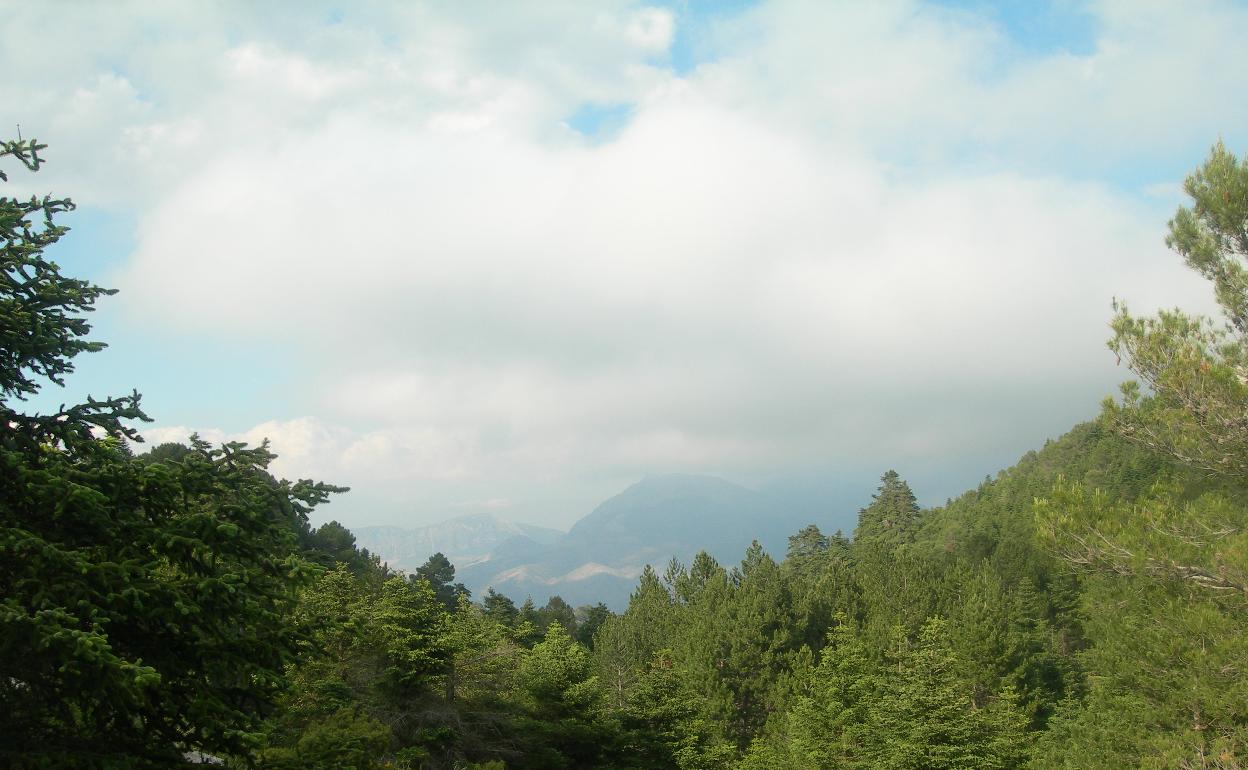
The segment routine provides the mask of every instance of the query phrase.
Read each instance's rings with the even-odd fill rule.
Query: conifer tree
[[[259,746],[261,722],[283,686],[283,670],[297,649],[298,635],[286,620],[299,586],[311,575],[297,555],[296,533],[306,527],[307,512],[335,489],[318,483],[275,481],[266,470],[274,456],[266,448],[232,443],[216,449],[195,439],[185,451],[155,462],[135,459],[126,444],[139,438],[129,421],[145,419],[138,394],[68,406],[51,415],[25,414],[16,405],[47,381],[60,384],[78,354],[101,350],[104,344],[86,339],[90,327],[84,316],[108,290],[65,276],[43,253],[68,231],[55,218],[74,207],[71,201],[45,197],[24,202],[0,196],[0,715],[0,763],[26,762],[32,765],[174,767],[188,751],[248,756]],[[0,145],[0,158],[14,158],[33,171],[39,169],[43,144],[20,141]]]
[[[600,602],[594,605],[588,605],[577,608],[575,615],[575,638],[583,645],[592,650],[595,643],[594,639],[599,630],[613,615],[610,609],[603,603]]]
[[[619,732],[606,713],[604,699],[587,650],[572,639],[560,624],[552,623],[541,641],[530,650],[522,662],[520,674],[528,715],[522,726],[523,732],[531,742],[530,747],[513,763],[516,768],[600,767],[615,749]]]
[[[554,623],[561,624],[569,634],[575,636],[577,631],[576,611],[561,597],[553,594],[539,611],[543,629]]]
[[[1242,480],[1248,476],[1248,418],[1244,417],[1248,399],[1248,241],[1248,164],[1231,154],[1219,140],[1205,163],[1185,180],[1184,189],[1191,199],[1191,207],[1181,206],[1170,223],[1166,243],[1182,257],[1186,265],[1210,281],[1224,323],[1174,310],[1149,318],[1135,317],[1121,304],[1112,325],[1115,335],[1109,344],[1148,388],[1148,394],[1135,383],[1124,384],[1122,404],[1106,401],[1105,417],[1122,435],[1174,457],[1186,465]]]
[[[1167,243],[1193,269],[1209,281],[1223,317],[1221,322],[1175,310],[1142,319],[1118,304],[1110,346],[1143,382],[1123,385],[1121,402],[1106,400],[1102,422],[1120,435],[1178,464],[1155,474],[1151,491],[1135,500],[1126,500],[1063,478],[1037,507],[1037,522],[1048,545],[1084,575],[1089,647],[1081,656],[1090,673],[1086,699],[1063,702],[1041,746],[1042,767],[1059,766],[1072,746],[1097,762],[1175,767],[1239,767],[1248,759],[1241,677],[1227,677],[1231,660],[1242,655],[1242,619],[1248,604],[1248,511],[1243,484],[1248,472],[1248,234],[1248,166],[1219,143],[1183,186],[1192,200],[1170,220]],[[1202,475],[1194,482],[1187,468]]]
[[[422,579],[428,582],[435,595],[448,612],[453,612],[459,603],[460,599],[470,597],[471,593],[463,584],[454,582],[455,572],[454,565],[440,551],[429,557],[424,564],[417,568],[411,579]]]
[[[653,768],[657,770],[711,770],[724,767],[735,754],[735,747],[717,737],[719,732],[706,718],[702,695],[691,688],[681,674],[670,650],[660,650],[640,674],[621,712],[625,732],[623,752],[630,768]]]
[[[658,651],[671,645],[676,632],[674,607],[671,594],[648,564],[644,569],[625,612],[606,621],[599,630],[594,647],[596,661],[606,686],[615,702],[622,705],[637,678]]]
[[[857,618],[861,611],[861,592],[850,559],[850,543],[838,532],[830,538],[822,534],[817,526],[811,525],[789,538],[788,554],[782,566],[789,593],[792,598],[797,640],[817,654],[822,648],[834,617],[838,612]]]
[[[961,679],[944,620],[933,619],[923,626],[917,644],[911,645],[902,638],[893,648],[898,651],[892,662],[896,672],[869,707],[869,730],[864,731],[863,761],[858,766],[872,770],[1000,770],[1019,767],[1026,757],[1025,717],[1017,709],[1014,695],[1009,689],[991,703],[978,709],[972,701],[969,684]]]
[[[322,576],[303,595],[294,617],[309,630],[310,640],[292,673],[293,684],[284,702],[285,709],[272,724],[263,758],[264,767],[372,767],[390,761],[401,752],[410,758],[427,756],[445,749],[450,735],[443,710],[436,707],[445,695],[455,648],[449,632],[449,618],[426,582],[393,577],[378,585],[352,574],[344,562]]]
[[[723,664],[719,668],[721,682],[732,696],[730,730],[744,747],[761,728],[768,713],[783,706],[786,693],[776,687],[781,675],[791,664],[800,644],[796,636],[797,626],[793,617],[792,598],[779,567],[755,540],[748,550],[736,574],[738,583],[729,615],[729,626],[720,630],[725,642]]]
[[[848,617],[841,613],[836,616],[819,664],[806,675],[806,681],[786,712],[780,714],[769,724],[767,732],[752,743],[741,770],[783,770],[797,767],[825,770],[857,767],[862,756],[870,704],[878,695],[880,680],[877,664],[871,660],[860,636]]]
[[[491,586],[483,597],[482,604],[486,615],[502,626],[511,627],[516,623],[519,613],[513,601],[508,597],[496,591]]]
[[[858,524],[854,534],[854,543],[879,541],[894,545],[911,541],[914,537],[918,526],[920,510],[915,497],[908,484],[893,470],[889,470],[881,478],[881,483],[870,505],[860,511]]]
[[[1115,335],[1109,343],[1148,388],[1147,395],[1136,381],[1122,385],[1122,403],[1106,400],[1102,419],[1121,435],[1210,476],[1217,483],[1239,490],[1248,476],[1248,265],[1248,165],[1217,143],[1206,162],[1187,179],[1184,188],[1193,201],[1191,207],[1180,207],[1169,225],[1168,245],[1181,255],[1187,265],[1209,280],[1223,316],[1223,324],[1174,309],[1150,318],[1133,317],[1123,305],[1112,323]],[[1075,485],[1066,485],[1042,511],[1040,519],[1046,534],[1072,563],[1096,570],[1144,572],[1183,580],[1214,593],[1248,596],[1248,536],[1224,516],[1204,520],[1191,509],[1159,502],[1149,521],[1140,516],[1123,517],[1111,506],[1094,504],[1075,511],[1060,498],[1078,499],[1084,492]]]

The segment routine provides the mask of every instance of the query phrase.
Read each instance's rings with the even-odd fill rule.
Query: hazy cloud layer
[[[354,524],[425,520],[475,507],[507,510],[540,523],[565,524],[623,485],[649,472],[709,472],[752,483],[786,472],[834,468],[875,476],[890,465],[928,482],[927,499],[952,493],[1096,411],[1097,402],[1124,374],[1103,346],[1111,296],[1143,307],[1204,304],[1203,288],[1160,243],[1179,179],[1154,170],[1193,166],[1216,136],[1248,125],[1248,78],[1247,15],[1241,5],[1090,4],[1098,41],[1090,54],[1030,53],[982,17],[909,2],[764,4],[701,29],[707,62],[681,77],[668,64],[679,12],[634,4],[573,3],[370,5],[365,12],[237,6],[136,5],[137,24],[117,10],[77,5],[40,41],[7,25],[0,56],[10,68],[52,45],[48,69],[30,82],[0,86],[6,103],[30,105],[26,125],[42,120],[58,160],[39,181],[103,207],[135,207],[137,248],[117,280],[132,323],[297,352],[301,384],[273,420],[246,430],[196,426],[209,437],[272,438],[286,476],[319,476],[356,487],[332,512]],[[566,122],[580,109],[628,104],[628,121],[611,136],[583,136]],[[189,430],[171,413],[149,438],[179,438]]]

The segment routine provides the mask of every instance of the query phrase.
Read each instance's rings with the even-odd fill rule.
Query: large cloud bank
[[[287,476],[318,475],[357,489],[332,512],[354,524],[425,520],[465,509],[508,507],[528,519],[565,524],[606,494],[646,473],[694,470],[751,482],[788,472],[838,467],[872,475],[894,465],[951,493],[1095,410],[1098,399],[1125,375],[1102,345],[1111,297],[1125,297],[1136,307],[1201,303],[1203,289],[1163,247],[1160,236],[1179,178],[1146,170],[1192,166],[1215,137],[1248,124],[1248,76],[1243,7],[1101,2],[1085,9],[1096,42],[1088,52],[1026,50],[984,16],[912,2],[767,4],[698,23],[699,66],[676,73],[669,53],[684,18],[679,9],[575,3],[371,5],[364,11],[267,6],[135,5],[141,24],[114,8],[74,5],[48,34],[27,36],[8,23],[1,56],[11,71],[54,44],[36,83],[3,85],[5,103],[21,99],[61,151],[44,180],[102,204],[135,206],[137,248],[117,278],[133,324],[293,353],[301,383],[262,425],[180,425],[175,413],[147,434],[158,441],[196,428],[211,436],[272,437]],[[588,133],[575,116],[602,110],[622,117],[612,129]]]

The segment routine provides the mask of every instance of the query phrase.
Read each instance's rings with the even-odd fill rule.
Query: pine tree
[[[1223,317],[1221,323],[1175,310],[1140,319],[1118,303],[1110,346],[1143,382],[1123,385],[1121,402],[1105,402],[1101,424],[1179,467],[1161,466],[1148,493],[1131,500],[1063,478],[1037,507],[1037,519],[1044,541],[1084,576],[1089,648],[1081,657],[1090,672],[1086,699],[1064,701],[1040,745],[1041,767],[1059,767],[1068,751],[1078,751],[1094,763],[1164,767],[1240,767],[1248,756],[1244,696],[1234,659],[1243,655],[1242,619],[1248,606],[1248,508],[1243,489],[1248,467],[1248,238],[1248,166],[1218,142],[1205,163],[1185,180],[1192,206],[1180,208],[1170,222],[1167,244],[1210,283]]]
[[[737,585],[729,617],[729,627],[720,629],[725,641],[723,664],[719,669],[721,683],[732,696],[731,732],[742,746],[746,746],[763,725],[769,712],[783,707],[787,693],[776,686],[800,647],[792,606],[792,598],[779,567],[756,540],[747,551],[739,569],[735,572]]]
[[[623,752],[630,768],[662,770],[712,770],[723,767],[735,754],[735,747],[717,737],[718,732],[706,719],[702,695],[689,687],[669,650],[660,650],[640,674],[621,711],[625,737]]]
[[[558,623],[571,635],[575,636],[577,631],[576,611],[561,597],[553,594],[539,611],[543,630],[552,623]]]
[[[789,538],[788,554],[782,566],[784,576],[792,602],[797,643],[806,645],[815,655],[821,650],[834,617],[840,612],[857,619],[861,612],[861,592],[850,558],[849,542],[838,532],[831,538],[823,535],[816,525],[810,525]]]
[[[1248,475],[1248,419],[1244,418],[1248,395],[1248,270],[1243,261],[1248,258],[1248,164],[1235,157],[1218,141],[1204,165],[1187,178],[1184,188],[1193,201],[1191,207],[1180,207],[1170,224],[1166,242],[1194,270],[1210,281],[1225,323],[1175,310],[1149,318],[1134,317],[1123,304],[1113,322],[1115,335],[1109,344],[1148,387],[1149,396],[1135,383],[1124,384],[1122,404],[1106,401],[1105,417],[1121,434],[1196,468],[1242,480]]]

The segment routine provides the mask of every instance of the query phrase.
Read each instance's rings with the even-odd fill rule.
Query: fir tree
[[[877,541],[895,545],[911,541],[916,533],[920,511],[915,496],[906,482],[894,470],[889,470],[881,478],[881,483],[870,505],[860,511],[858,524],[854,534],[854,543],[864,543]]]
[[[101,350],[102,343],[84,339],[91,328],[83,316],[109,291],[64,275],[43,253],[67,232],[54,218],[74,205],[49,196],[24,202],[0,197],[0,714],[0,760],[37,765],[163,767],[179,766],[186,751],[249,756],[259,745],[261,721],[282,689],[284,669],[297,650],[298,634],[286,620],[299,588],[312,574],[297,556],[296,533],[306,526],[307,512],[335,489],[317,483],[276,481],[266,471],[274,456],[265,448],[231,444],[215,449],[195,439],[185,451],[155,462],[136,459],[126,445],[139,437],[127,421],[145,419],[136,394],[64,407],[52,416],[18,412],[15,402],[39,390],[41,379],[60,384],[78,354]],[[43,144],[4,142],[0,154],[37,171]]]

